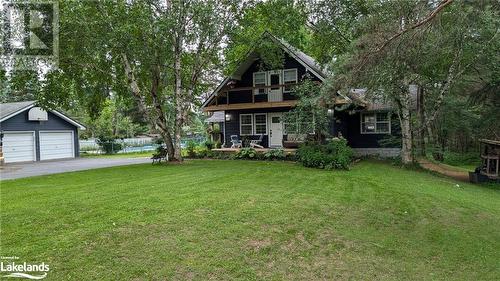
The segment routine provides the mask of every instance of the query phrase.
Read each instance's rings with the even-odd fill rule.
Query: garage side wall
[[[79,155],[79,148],[78,131],[77,127],[69,123],[63,119],[56,115],[51,112],[48,112],[48,121],[29,121],[28,118],[28,110],[27,110],[2,122],[0,125],[1,130],[6,131],[35,131],[36,156],[36,160],[40,162],[40,140],[39,131],[54,131],[58,130],[63,131],[73,131],[75,156],[78,157]]]

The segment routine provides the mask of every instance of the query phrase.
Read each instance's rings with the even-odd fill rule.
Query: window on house
[[[294,83],[295,85],[298,81],[297,74],[297,69],[286,69],[284,70],[283,71],[283,81],[285,85],[284,90],[285,93],[292,92],[293,92]]]
[[[390,134],[391,130],[390,121],[390,116],[388,112],[379,112],[375,113],[361,113],[361,134]]]
[[[255,134],[258,135],[263,134],[267,134],[267,116],[264,112],[264,114],[254,114]]]
[[[256,72],[254,73],[253,74],[253,86],[256,87],[262,87],[266,86],[266,72]],[[266,94],[266,89],[264,88],[254,89],[254,94],[257,95],[262,94]]]
[[[253,126],[253,122],[252,114],[240,114],[240,135],[252,135]]]

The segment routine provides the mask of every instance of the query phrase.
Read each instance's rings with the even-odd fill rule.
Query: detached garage
[[[70,158],[79,157],[78,134],[78,129],[85,130],[85,127],[76,121],[56,110],[50,110],[46,111],[39,107],[32,101],[25,102],[7,103],[0,104],[0,134],[2,137],[2,149],[5,163],[36,161]]]

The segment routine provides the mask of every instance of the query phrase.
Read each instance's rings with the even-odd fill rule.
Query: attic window
[[[253,74],[253,86],[256,87],[265,87],[266,85],[266,72],[256,72],[254,73]],[[266,94],[266,89],[264,88],[257,88],[259,89],[254,89],[254,94],[257,95]]]
[[[286,86],[284,87],[284,91],[282,92],[286,93],[293,92],[293,87],[292,85],[296,84],[298,80],[297,75],[297,69],[286,69],[284,70],[283,71],[283,81]]]

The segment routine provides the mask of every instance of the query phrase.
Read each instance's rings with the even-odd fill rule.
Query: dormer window
[[[254,73],[253,74],[253,86],[256,87],[265,87],[266,85],[267,75],[266,77],[266,72],[256,72]],[[256,88],[258,89],[254,89],[254,94],[257,95],[266,94],[266,88]]]
[[[293,92],[294,90],[294,85],[297,84],[298,80],[297,70],[296,68],[294,69],[287,69],[283,70],[283,81],[285,86],[283,92],[286,93]]]

